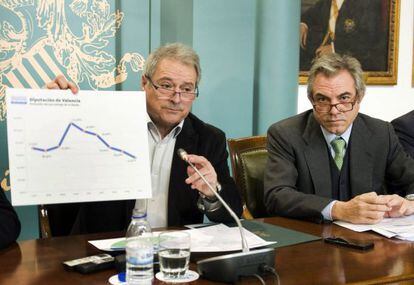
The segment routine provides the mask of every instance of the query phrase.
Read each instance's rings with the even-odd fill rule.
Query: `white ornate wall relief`
[[[123,21],[124,13],[118,10],[112,12],[109,2],[105,0],[75,0],[71,1],[57,0],[0,0],[0,122],[5,120],[6,112],[4,96],[5,86],[19,88],[40,88],[59,74],[64,74],[70,80],[78,84],[85,84],[92,89],[104,89],[125,81],[128,76],[128,72],[136,73],[143,69],[144,57],[136,52],[124,53],[117,63],[114,56],[115,36]]]

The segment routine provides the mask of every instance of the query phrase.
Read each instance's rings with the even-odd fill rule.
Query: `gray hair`
[[[356,94],[357,100],[361,101],[365,93],[365,85],[363,73],[361,66],[358,60],[352,56],[346,55],[342,55],[335,53],[324,55],[314,60],[314,61],[309,72],[307,91],[308,99],[312,101],[313,99],[312,92],[315,79],[318,74],[322,74],[327,77],[331,77],[336,75],[342,70],[348,71],[354,80],[356,90]]]
[[[144,66],[144,75],[151,78],[155,72],[158,64],[164,59],[171,59],[176,60],[186,65],[192,66],[195,68],[197,75],[197,79],[196,84],[198,85],[200,81],[201,77],[201,69],[200,64],[199,57],[195,51],[190,47],[181,43],[171,43],[162,46],[157,49],[150,54],[147,59]]]

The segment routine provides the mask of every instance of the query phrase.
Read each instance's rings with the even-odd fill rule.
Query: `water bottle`
[[[152,284],[153,276],[153,249],[151,228],[147,220],[146,205],[146,200],[142,199],[137,201],[136,206],[133,211],[131,222],[127,230],[126,237],[126,280],[128,285],[148,285]]]

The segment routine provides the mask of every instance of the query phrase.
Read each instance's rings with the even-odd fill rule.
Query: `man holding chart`
[[[152,198],[148,200],[148,219],[152,227],[176,226],[202,222],[204,213],[211,221],[222,222],[232,221],[231,217],[200,177],[176,155],[176,149],[183,148],[189,153],[188,158],[217,190],[239,217],[242,209],[239,193],[233,180],[230,176],[228,167],[225,134],[220,130],[203,122],[190,112],[193,102],[198,96],[198,86],[201,76],[201,70],[198,56],[192,48],[179,43],[162,46],[149,55],[144,68],[141,84],[146,96],[148,119],[148,130],[149,152],[151,164]],[[50,220],[53,235],[58,235],[125,230],[130,220],[135,201],[116,201],[52,205],[48,206]],[[74,83],[68,81],[62,76],[58,76],[54,81],[47,84],[48,89],[70,89],[74,94],[79,90]]]

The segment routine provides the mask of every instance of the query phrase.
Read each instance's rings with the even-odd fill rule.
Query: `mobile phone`
[[[324,242],[343,246],[361,250],[368,250],[373,248],[374,247],[374,243],[373,242],[369,242],[356,240],[350,239],[346,239],[339,237],[329,237],[324,239]]]
[[[114,257],[108,254],[100,254],[77,259],[66,261],[62,263],[67,269],[76,271],[84,274],[93,272],[110,268],[114,266]]]

